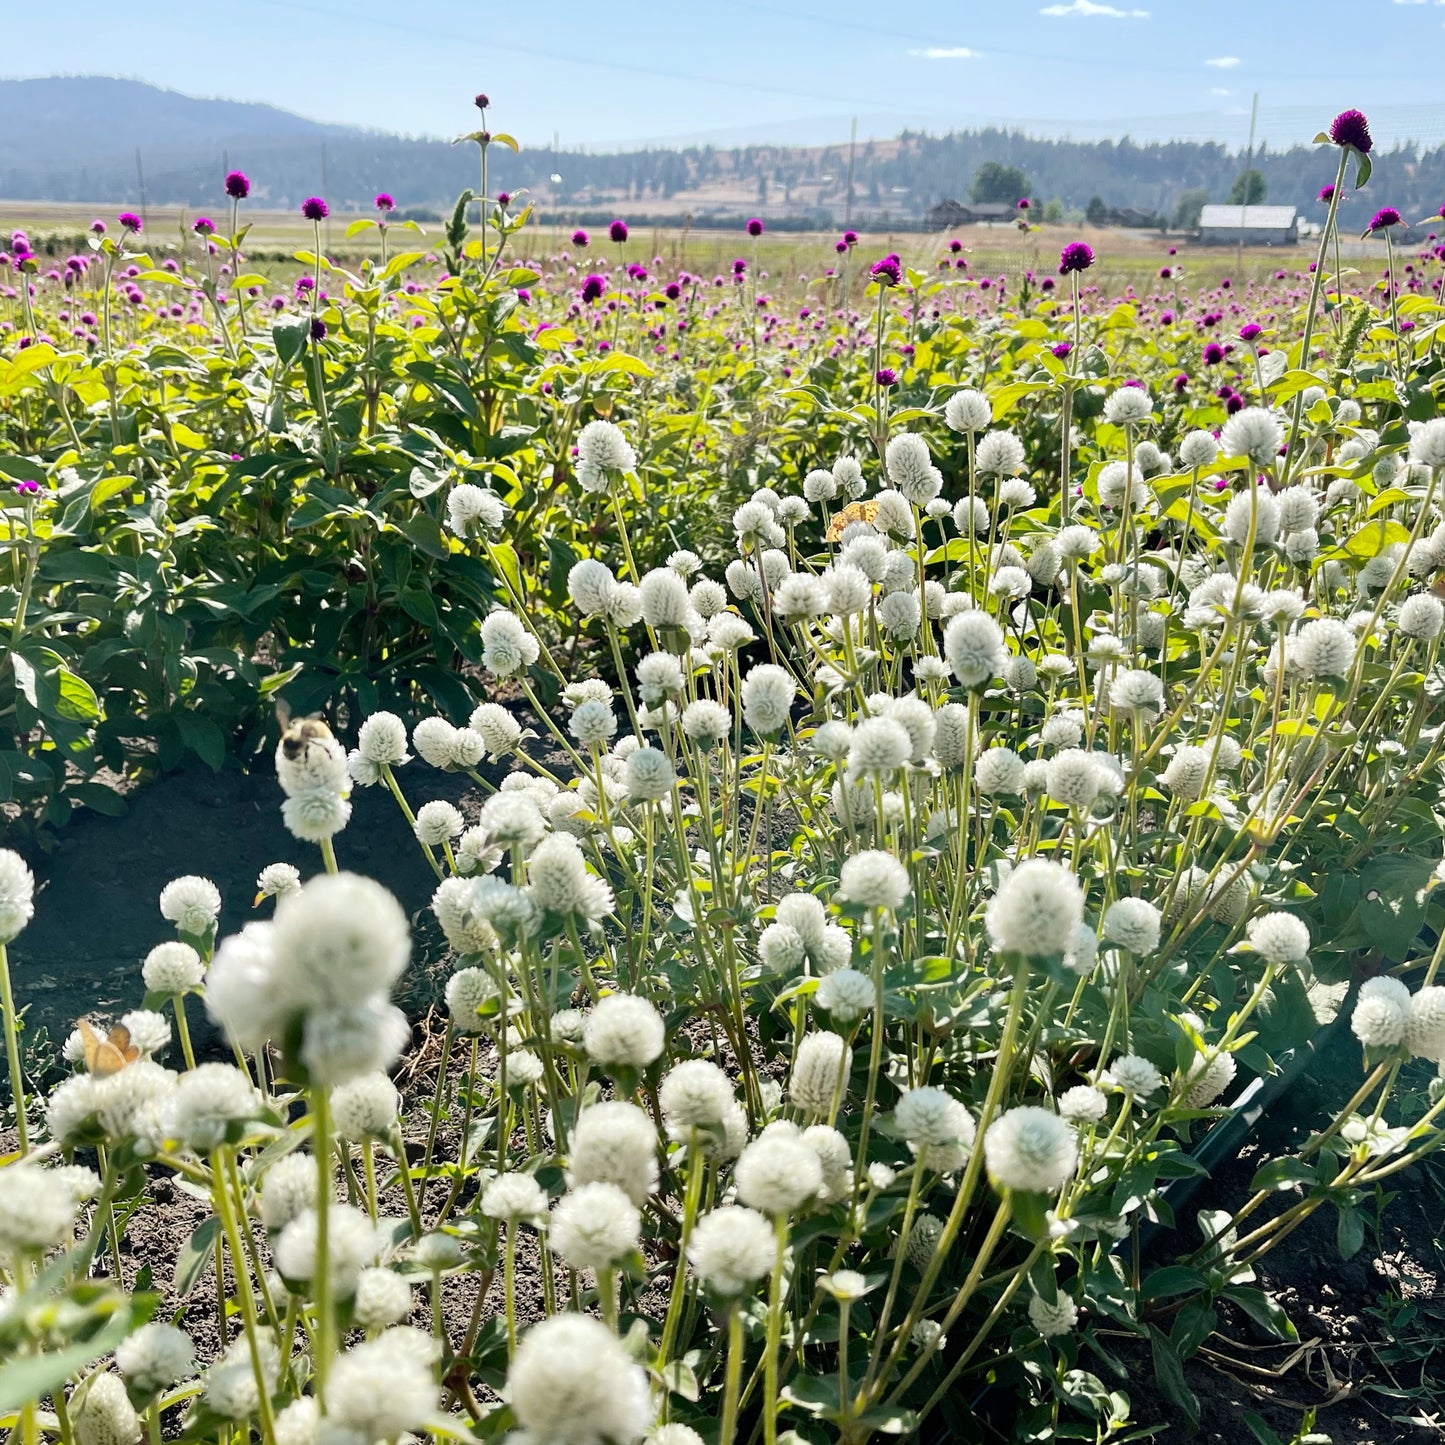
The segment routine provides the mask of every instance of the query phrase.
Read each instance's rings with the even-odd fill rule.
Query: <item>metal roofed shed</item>
[[[1207,204],[1201,209],[1199,225],[1199,241],[1207,245],[1295,245],[1299,237],[1299,214],[1296,207],[1281,205],[1261,205]]]

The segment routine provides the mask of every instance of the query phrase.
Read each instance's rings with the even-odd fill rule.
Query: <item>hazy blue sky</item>
[[[576,4],[562,0],[498,7],[481,0],[183,0],[156,0],[141,9],[79,0],[60,24],[49,6],[14,6],[5,23],[5,53],[24,58],[24,74],[123,74],[194,94],[268,101],[316,118],[442,136],[472,127],[471,95],[482,88],[493,98],[492,124],[536,145],[559,133],[564,146],[697,138],[813,141],[846,138],[848,117],[857,114],[860,135],[889,135],[905,124],[935,129],[1003,121],[1043,133],[1209,136],[1243,144],[1252,93],[1260,92],[1261,138],[1277,145],[1308,138],[1345,105],[1367,110],[1382,141],[1401,136],[1445,142],[1439,66],[1445,51],[1445,0],[1074,0],[1017,0],[865,3],[861,0],[726,0]]]

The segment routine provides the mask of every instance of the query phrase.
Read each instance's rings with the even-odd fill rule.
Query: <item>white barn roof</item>
[[[1260,205],[1242,206],[1231,204],[1206,204],[1200,212],[1200,228],[1261,229],[1287,229],[1296,219],[1297,207],[1281,205]]]

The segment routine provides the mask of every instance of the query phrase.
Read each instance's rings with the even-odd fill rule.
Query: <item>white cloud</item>
[[[924,49],[914,49],[909,51],[910,55],[931,60],[979,59],[981,53],[966,46],[931,46]]]
[[[1224,56],[1215,58],[1206,59],[1204,63],[1207,67],[1222,70],[1231,69],[1238,66],[1241,62],[1240,58],[1236,56]]]
[[[1139,19],[1148,18],[1150,12],[1142,9],[1124,10],[1108,4],[1098,3],[1094,0],[1072,0],[1072,4],[1056,3],[1040,9],[1040,14],[1052,17],[1066,17],[1070,16],[1089,17],[1130,18]]]
[[[1208,94],[1221,97],[1228,97],[1234,93],[1231,89],[1220,87],[1211,87]]]

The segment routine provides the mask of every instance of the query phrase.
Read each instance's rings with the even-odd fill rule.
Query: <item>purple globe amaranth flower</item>
[[[1203,350],[1202,357],[1203,364],[1207,366],[1219,365],[1225,358],[1225,350],[1218,342],[1208,342]]]
[[[327,328],[325,323],[320,317],[313,317],[310,322],[310,335],[312,340],[318,342],[324,339],[327,334]]]
[[[849,250],[848,243],[841,239],[835,243],[834,249],[836,253],[840,255],[844,254]]]
[[[619,218],[612,221],[609,226],[609,237],[615,243],[620,244],[625,243],[628,237],[628,227],[625,221]]]
[[[1063,274],[1081,272],[1091,267],[1095,259],[1093,249],[1086,243],[1077,241],[1068,244],[1061,249],[1059,272]]]
[[[764,223],[761,218],[754,217],[749,219],[746,224],[746,230],[748,235],[755,238],[761,236],[764,231]]]
[[[579,229],[573,232],[571,238],[571,244],[580,248],[588,247],[590,239],[588,234],[585,230]]]
[[[858,242],[859,238],[857,232],[850,229],[844,231],[842,238],[846,245],[850,247],[855,246]]]
[[[1400,224],[1402,219],[1398,210],[1392,207],[1382,207],[1371,219],[1368,230],[1372,233]]]
[[[747,263],[745,259],[739,258],[735,258],[732,264],[732,273],[736,278],[741,276],[747,271]]]
[[[107,230],[106,224],[103,220],[95,219],[90,224],[89,228],[92,233],[98,236],[103,236]]]
[[[1333,182],[1324,186],[1320,191],[1318,195],[1318,202],[1327,204],[1333,200],[1335,193],[1335,187]]]
[[[1029,211],[1031,204],[1029,198],[1023,197],[1017,201],[1017,209],[1020,211]]]
[[[895,369],[885,367],[879,369],[875,374],[875,380],[880,387],[890,388],[897,384],[897,374]]]
[[[592,274],[585,278],[580,291],[581,300],[585,303],[591,304],[598,300],[605,294],[607,287],[606,279],[602,276],[597,274]]]
[[[870,268],[870,273],[881,286],[897,286],[901,284],[902,278],[901,262],[896,254],[891,253],[874,263]]]
[[[329,214],[329,207],[323,198],[313,196],[304,200],[299,211],[303,218],[314,223],[325,219]]]
[[[249,178],[242,172],[238,170],[233,170],[226,175],[224,185],[226,195],[235,200],[243,200],[249,196],[251,185]]]
[[[1330,126],[1329,137],[1334,144],[1352,149],[1362,154],[1369,154],[1373,145],[1367,119],[1359,109],[1347,109],[1337,115]]]
[[[497,199],[498,205],[504,208],[510,204],[511,198],[510,193],[503,191],[498,193]]]
[[[1176,375],[1172,378],[1171,385],[1173,389],[1176,393],[1181,392],[1186,389],[1189,383],[1189,377],[1184,372]]]
[[[1253,343],[1262,333],[1263,328],[1256,323],[1248,323],[1241,327],[1238,333],[1240,339],[1247,343]]]
[[[395,208],[395,199],[388,193],[383,192],[377,194],[374,199],[374,205],[377,210],[387,214]]]
[[[209,218],[202,216],[196,218],[192,226],[193,232],[200,236],[207,237],[215,233],[215,225]]]
[[[473,103],[478,110],[485,111],[491,104],[489,97],[486,93],[477,93],[474,97]]]
[[[1073,348],[1070,342],[1065,341],[1055,344],[1051,349],[1052,353],[1054,357],[1060,360],[1064,360],[1070,355]]]
[[[143,228],[141,219],[133,213],[123,212],[117,218],[118,224],[126,231],[132,233],[140,233]]]
[[[41,489],[38,483],[32,479],[23,479],[14,484],[14,491],[20,495],[29,496],[39,495]]]

